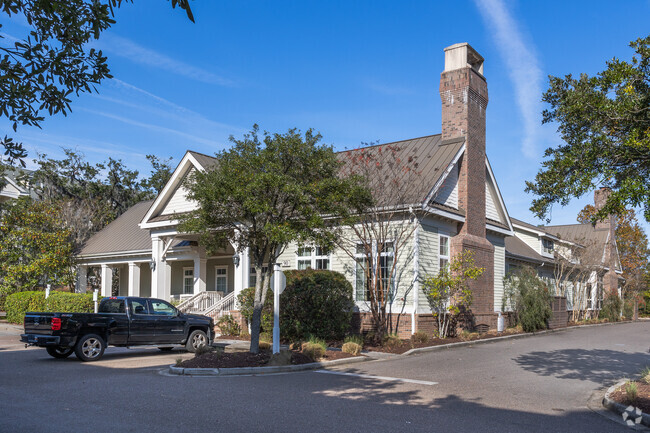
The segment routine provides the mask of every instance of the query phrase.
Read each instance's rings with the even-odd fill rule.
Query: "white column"
[[[152,254],[155,264],[154,268],[152,271],[152,279],[151,296],[158,299],[169,300],[171,295],[171,291],[170,287],[171,281],[171,267],[167,262],[163,260],[164,243],[162,239],[156,236],[152,238]]]
[[[414,217],[415,230],[414,228],[414,245],[413,260],[414,264],[413,273],[413,281],[412,288],[413,292],[412,299],[412,313],[411,317],[412,325],[412,334],[415,334],[417,328],[416,324],[419,299],[419,293],[420,289],[419,284],[419,221]]]
[[[77,266],[77,277],[75,291],[77,293],[85,293],[87,290],[87,277],[88,267],[84,265]]]
[[[249,254],[249,250],[247,247],[244,251],[238,254],[239,260],[239,264],[235,266],[234,273],[234,285],[235,299],[242,290],[248,287],[249,281],[249,271],[250,265]]]
[[[101,264],[101,295],[105,297],[110,297],[112,294],[112,285],[113,269],[109,266],[105,264]]]
[[[194,282],[193,293],[196,294],[203,291],[206,291],[207,271],[207,259],[199,256],[194,258]]]
[[[140,265],[134,262],[128,262],[128,296],[140,296]]]

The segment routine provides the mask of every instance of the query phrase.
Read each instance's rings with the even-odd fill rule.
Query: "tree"
[[[74,282],[72,244],[70,240],[72,232],[63,226],[56,208],[45,202],[35,202],[28,198],[21,198],[6,206],[0,218],[0,296],[3,298],[12,293],[40,288],[48,284],[74,287]]]
[[[562,78],[551,76],[549,86],[542,99],[551,106],[543,112],[543,123],[557,122],[559,132],[564,144],[546,150],[544,155],[546,159],[533,182],[526,182],[526,191],[538,196],[532,202],[531,210],[540,218],[548,215],[554,202],[566,206],[572,197],[579,197],[601,185],[610,187],[612,191],[605,206],[598,212],[598,218],[603,219],[608,215],[622,213],[626,207],[643,207],[646,220],[650,221],[650,122],[650,36],[629,43],[636,53],[630,63],[615,58],[607,62],[607,69],[592,77],[581,73],[579,80],[569,75]]]
[[[538,277],[537,272],[532,267],[525,267],[512,274],[507,276],[504,280],[504,306],[509,306],[514,313],[517,323],[520,324],[525,332],[532,332],[547,328],[547,322],[552,316],[551,303],[552,299],[546,284],[542,279]]]
[[[643,302],[642,292],[648,289],[644,276],[647,271],[650,252],[647,236],[638,222],[634,210],[628,208],[615,217],[615,235],[619,258],[625,282],[623,288],[625,297],[636,303]],[[582,224],[594,222],[597,214],[596,208],[592,205],[588,205],[579,212],[577,220]]]
[[[472,292],[468,284],[469,280],[475,280],[483,274],[484,269],[475,265],[472,251],[465,251],[452,257],[447,267],[443,267],[437,275],[427,276],[424,280],[423,285],[430,307],[437,317],[439,338],[445,338],[449,335],[451,320],[464,310],[468,310],[472,302]]]
[[[289,243],[313,243],[326,248],[331,246],[336,236],[339,221],[346,221],[361,210],[368,193],[356,177],[342,178],[338,176],[340,166],[332,147],[319,144],[322,136],[308,129],[303,136],[299,130],[291,129],[284,134],[266,132],[260,140],[258,126],[254,125],[253,130],[242,139],[230,137],[233,147],[216,154],[217,164],[203,172],[197,171],[187,179],[188,198],[198,203],[198,209],[182,217],[179,230],[188,233],[198,233],[207,249],[213,251],[230,244],[240,253],[250,248],[251,265],[255,270],[256,280],[251,329],[251,352],[258,353],[261,311],[267,295],[273,270],[272,265]]]
[[[0,35],[2,41],[0,63],[0,114],[12,122],[14,133],[20,125],[40,127],[45,112],[50,115],[61,113],[65,116],[70,111],[71,95],[96,91],[96,87],[105,79],[112,78],[107,62],[101,50],[87,47],[90,41],[97,38],[115,22],[113,9],[121,6],[123,0],[54,0],[44,1],[22,0],[1,0],[0,8],[7,16],[22,15],[31,29],[24,41],[8,42],[6,36]],[[6,135],[0,142],[5,149],[6,162],[13,164],[17,162],[25,166],[24,158],[28,155],[22,145]],[[178,6],[185,11],[190,21],[194,20],[188,0],[171,0],[172,8]]]
[[[127,168],[121,160],[110,159],[102,163],[92,164],[87,161],[83,154],[67,149],[63,149],[66,157],[59,160],[40,154],[36,162],[39,167],[28,179],[38,199],[50,204],[59,210],[58,215],[64,225],[72,231],[73,250],[77,253],[89,238],[138,202],[153,198],[167,181],[171,171],[169,164],[170,159],[161,160],[151,155],[146,156],[152,165],[151,177],[140,180],[138,171]]]
[[[417,157],[402,158],[401,146],[395,144],[371,145],[346,152],[341,157],[343,165],[341,172],[343,176],[357,176],[362,178],[372,194],[371,205],[355,219],[350,221],[346,228],[337,239],[337,245],[353,260],[355,268],[347,270],[356,276],[356,300],[366,302],[372,316],[373,331],[379,340],[388,333],[397,332],[393,325],[393,306],[398,312],[397,324],[406,304],[407,296],[413,286],[411,267],[397,265],[412,260],[413,248],[408,247],[413,238],[416,214],[410,205],[422,200],[431,187],[422,176]],[[398,290],[404,291],[398,296]]]

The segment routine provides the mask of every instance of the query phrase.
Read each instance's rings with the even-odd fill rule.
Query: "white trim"
[[[488,222],[486,222],[486,230],[488,230],[506,235],[507,236],[515,236],[514,231],[510,231],[494,225]]]
[[[170,193],[174,191],[180,186],[180,182],[193,166],[200,171],[205,171],[205,169],[189,151],[186,152],[163,189],[158,195],[139,224],[139,228],[147,229],[169,225],[174,225],[178,224],[178,220],[172,220],[152,223],[148,222],[154,215],[158,213],[167,202],[170,197]],[[173,218],[172,214],[169,218]]]
[[[324,248],[313,245],[304,245],[302,246],[297,246],[295,254],[295,269],[300,269],[299,264],[300,261],[310,261],[309,267],[314,270],[319,270],[316,266],[316,260],[328,260],[328,266],[326,270],[331,270],[332,261],[331,256],[331,249],[327,255],[317,255],[317,249],[320,248],[321,250]],[[301,256],[298,254],[299,250],[304,248],[308,248],[311,250],[309,256]]]
[[[465,144],[463,144],[454,157],[441,176],[430,191],[426,198],[424,202],[424,206],[427,206],[433,199],[438,192],[441,186],[444,182],[455,166],[465,150]]]
[[[436,215],[456,221],[461,222],[465,222],[465,217],[456,214],[451,212],[440,209],[435,208],[427,205],[423,205],[422,210],[432,214]]]
[[[414,231],[413,254],[413,260],[414,264],[413,269],[413,281],[412,285],[413,295],[412,299],[411,328],[411,333],[416,334],[416,326],[417,312],[419,300],[419,231],[420,225],[418,220],[414,217],[414,222],[415,226]]]

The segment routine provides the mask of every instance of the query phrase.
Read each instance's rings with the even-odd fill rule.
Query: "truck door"
[[[137,299],[129,299],[130,317],[131,318],[129,334],[129,343],[144,344],[155,344],[155,335],[156,317],[150,313],[150,310],[147,299],[135,298]]]
[[[182,316],[178,314],[178,310],[170,304],[164,301],[156,299],[150,299],[151,310],[156,319],[156,343],[172,343],[179,344],[185,338],[185,324],[186,320]]]

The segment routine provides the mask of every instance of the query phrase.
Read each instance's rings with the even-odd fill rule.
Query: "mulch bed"
[[[610,396],[615,401],[624,405],[632,405],[641,409],[645,414],[650,414],[650,384],[646,384],[645,382],[638,381],[636,382],[638,389],[638,397],[635,402],[628,401],[624,386],[613,392]]]
[[[432,347],[437,346],[460,342],[474,341],[487,339],[502,336],[519,334],[524,333],[521,331],[511,331],[498,334],[483,334],[470,338],[450,337],[443,339],[438,338],[432,339],[428,342],[424,343],[416,343],[409,340],[401,340],[401,344],[389,345],[364,345],[364,350],[398,354],[402,354],[414,348]]]
[[[230,368],[253,367],[261,367],[266,366],[271,357],[271,351],[263,351],[257,354],[246,352],[225,353],[219,352],[210,352],[182,362],[179,367],[190,368]],[[352,357],[354,356],[344,352],[328,350],[320,361],[328,361]],[[315,362],[311,358],[297,351],[292,351],[291,362],[292,365],[304,364]]]

